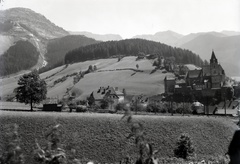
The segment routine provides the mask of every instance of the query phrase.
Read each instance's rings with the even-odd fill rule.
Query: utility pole
[[[225,110],[225,117],[226,115],[226,105],[227,107],[226,101],[226,97],[224,92],[224,102],[225,106],[224,104]]]
[[[171,114],[173,117],[173,96],[171,96]]]

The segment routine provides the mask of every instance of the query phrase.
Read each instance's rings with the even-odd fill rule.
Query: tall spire
[[[218,61],[215,55],[214,50],[212,50],[212,55],[210,60],[210,64],[214,63],[218,63]]]

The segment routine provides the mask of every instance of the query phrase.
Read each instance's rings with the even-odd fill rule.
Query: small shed
[[[54,104],[43,104],[43,111],[56,111],[60,112],[62,107],[62,105]]]
[[[49,98],[48,100],[47,98],[43,104],[43,111],[55,111],[60,112],[62,108],[62,105],[60,104],[58,104],[58,100],[57,99],[53,99]]]

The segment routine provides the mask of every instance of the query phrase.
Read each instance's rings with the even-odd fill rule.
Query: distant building
[[[172,94],[174,93],[174,89],[175,87],[176,81],[175,77],[171,77],[167,76],[164,78],[164,84],[165,92],[167,95]]]
[[[209,81],[211,85],[210,88],[220,89],[223,85],[225,80],[225,72],[220,64],[219,64],[214,52],[215,51],[212,51],[212,55],[210,61],[210,65],[203,66],[203,76],[204,80],[208,80],[208,83]]]
[[[170,95],[174,94],[175,93],[188,93],[190,92],[196,95],[201,95],[201,91],[204,89],[211,89],[215,94],[215,91],[219,91],[221,95],[221,88],[223,87],[225,80],[225,72],[220,64],[219,64],[214,52],[213,50],[212,53],[209,65],[206,65],[201,68],[199,67],[195,67],[195,70],[193,65],[179,66],[180,67],[175,70],[184,74],[186,70],[186,72],[185,76],[178,76],[179,78],[172,77],[168,77],[166,76],[164,80],[165,94]]]
[[[62,105],[60,104],[59,103],[57,98],[46,98],[48,99],[44,100],[43,105],[43,111],[61,111],[62,109]]]
[[[124,102],[125,96],[123,92],[118,89],[118,87],[111,87],[107,86],[109,87],[101,87],[97,90],[92,92],[89,97],[89,100],[93,103],[97,105],[101,105],[101,101],[105,99],[111,99],[113,101],[113,105],[116,105],[118,103]]]
[[[202,74],[202,70],[189,70],[186,76],[186,80],[187,86],[191,86],[193,89],[195,85],[201,85],[202,83],[203,78]]]

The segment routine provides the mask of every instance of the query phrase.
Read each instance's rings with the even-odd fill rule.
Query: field
[[[41,112],[10,112],[2,111],[0,114],[0,128],[1,132],[0,137],[0,150],[4,148],[8,126],[15,123],[19,125],[19,132],[21,136],[21,146],[23,149],[27,163],[34,163],[31,155],[33,151],[35,138],[37,138],[42,146],[47,144],[44,135],[49,128],[59,123],[61,124],[63,146],[67,151],[70,147],[76,149],[78,158],[83,158],[96,161],[103,163],[110,162],[116,162],[128,155],[135,156],[137,155],[137,150],[133,138],[127,140],[126,137],[130,132],[130,127],[125,120],[120,120],[123,115],[111,114],[81,113],[57,113],[51,112],[47,113]],[[199,158],[211,155],[213,157],[225,154],[233,134],[237,127],[230,118],[216,117],[192,116],[142,116],[138,115],[133,118],[133,122],[139,122],[143,123],[146,134],[145,138],[147,142],[154,143],[154,148],[160,150],[158,157],[173,157],[173,150],[177,139],[180,134],[184,132],[188,133],[192,138],[196,149],[196,153]]]
[[[127,93],[127,94],[134,95],[138,94],[153,95],[163,93],[164,89],[164,79],[166,75],[171,75],[171,73],[163,73],[159,70],[151,74],[151,72],[154,68],[152,65],[152,60],[143,59],[136,61],[136,57],[131,56],[129,57],[125,57],[118,62],[118,58],[108,59],[102,59],[83,62],[68,65],[68,67],[62,66],[41,74],[40,77],[45,80],[48,86],[48,90],[47,97],[57,97],[61,99],[67,91],[67,88],[72,88],[78,91],[78,99],[84,99],[91,94],[91,92],[97,89],[102,86],[107,87],[107,86],[118,87],[121,91],[124,87]],[[13,76],[8,78],[0,79],[0,95],[2,99],[6,99],[9,95],[13,94],[13,90],[17,87],[17,81],[19,78],[19,76]],[[69,76],[74,73],[78,73],[81,71],[86,71],[90,65],[96,65],[97,71],[85,75],[78,83],[73,86],[73,76]],[[68,76],[65,81],[60,82],[56,84],[54,82],[66,76]],[[136,67],[137,63],[139,66],[139,71],[135,71]]]

